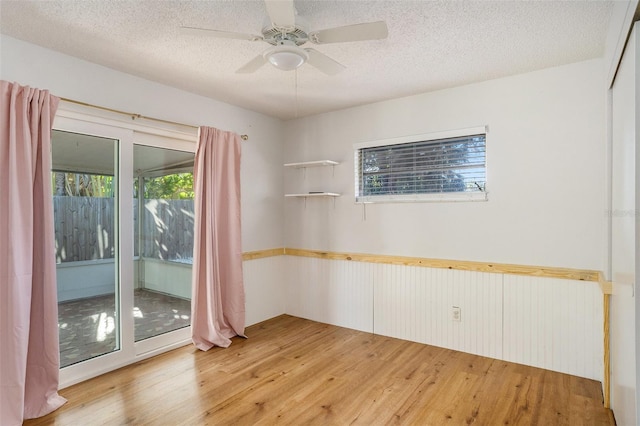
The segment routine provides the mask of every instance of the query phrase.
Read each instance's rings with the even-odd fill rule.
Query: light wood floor
[[[311,424],[334,425],[353,424],[372,425],[393,423],[422,425],[463,424],[495,425],[504,424],[539,425],[614,425],[612,413],[603,407],[600,383],[549,371],[323,324],[288,316],[281,316],[246,329],[249,339],[235,338],[229,349],[215,348],[205,353],[187,346],[68,388],[59,392],[70,401],[55,413],[24,425],[121,425],[198,425]]]

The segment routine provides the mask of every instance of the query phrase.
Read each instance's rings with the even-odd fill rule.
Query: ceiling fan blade
[[[312,43],[321,44],[333,43],[383,39],[388,36],[388,28],[384,21],[356,24],[328,29],[313,32],[309,33],[309,38]]]
[[[266,9],[272,24],[277,27],[292,28],[295,26],[295,12],[293,0],[265,0]]]
[[[308,48],[304,50],[310,55],[306,62],[310,65],[315,67],[321,71],[329,75],[334,75],[344,70],[346,67],[322,53],[314,49]]]
[[[265,58],[264,58],[263,54],[260,54],[243,66],[236,71],[236,73],[252,73],[256,71],[263,66],[266,62]]]
[[[201,28],[183,26],[180,27],[182,32],[188,34],[199,36],[207,36],[219,38],[236,39],[241,40],[256,41],[263,40],[263,37],[257,35],[223,31]]]

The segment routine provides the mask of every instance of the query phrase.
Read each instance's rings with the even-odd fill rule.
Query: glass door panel
[[[193,153],[146,146],[134,145],[134,227],[136,234],[134,244],[134,318],[136,342],[190,326],[191,314],[191,286],[194,213],[193,190]]]
[[[52,134],[52,164],[51,183],[54,211],[54,223],[57,266],[56,270],[59,319],[60,358],[61,368],[119,350],[121,346],[119,324],[117,257],[117,196],[116,173],[118,140],[54,130]]]

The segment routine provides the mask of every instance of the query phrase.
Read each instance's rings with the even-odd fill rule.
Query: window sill
[[[364,196],[356,197],[356,203],[370,204],[377,203],[413,203],[436,202],[471,202],[488,201],[488,192],[474,192],[472,193],[454,193],[432,194],[414,194],[392,195],[368,196]]]

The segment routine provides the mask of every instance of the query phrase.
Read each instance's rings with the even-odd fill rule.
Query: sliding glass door
[[[194,143],[151,134],[111,125],[57,116],[52,139],[51,192],[54,206],[61,370],[60,380],[63,387],[186,343],[190,337],[191,264],[193,245],[193,177]]]

